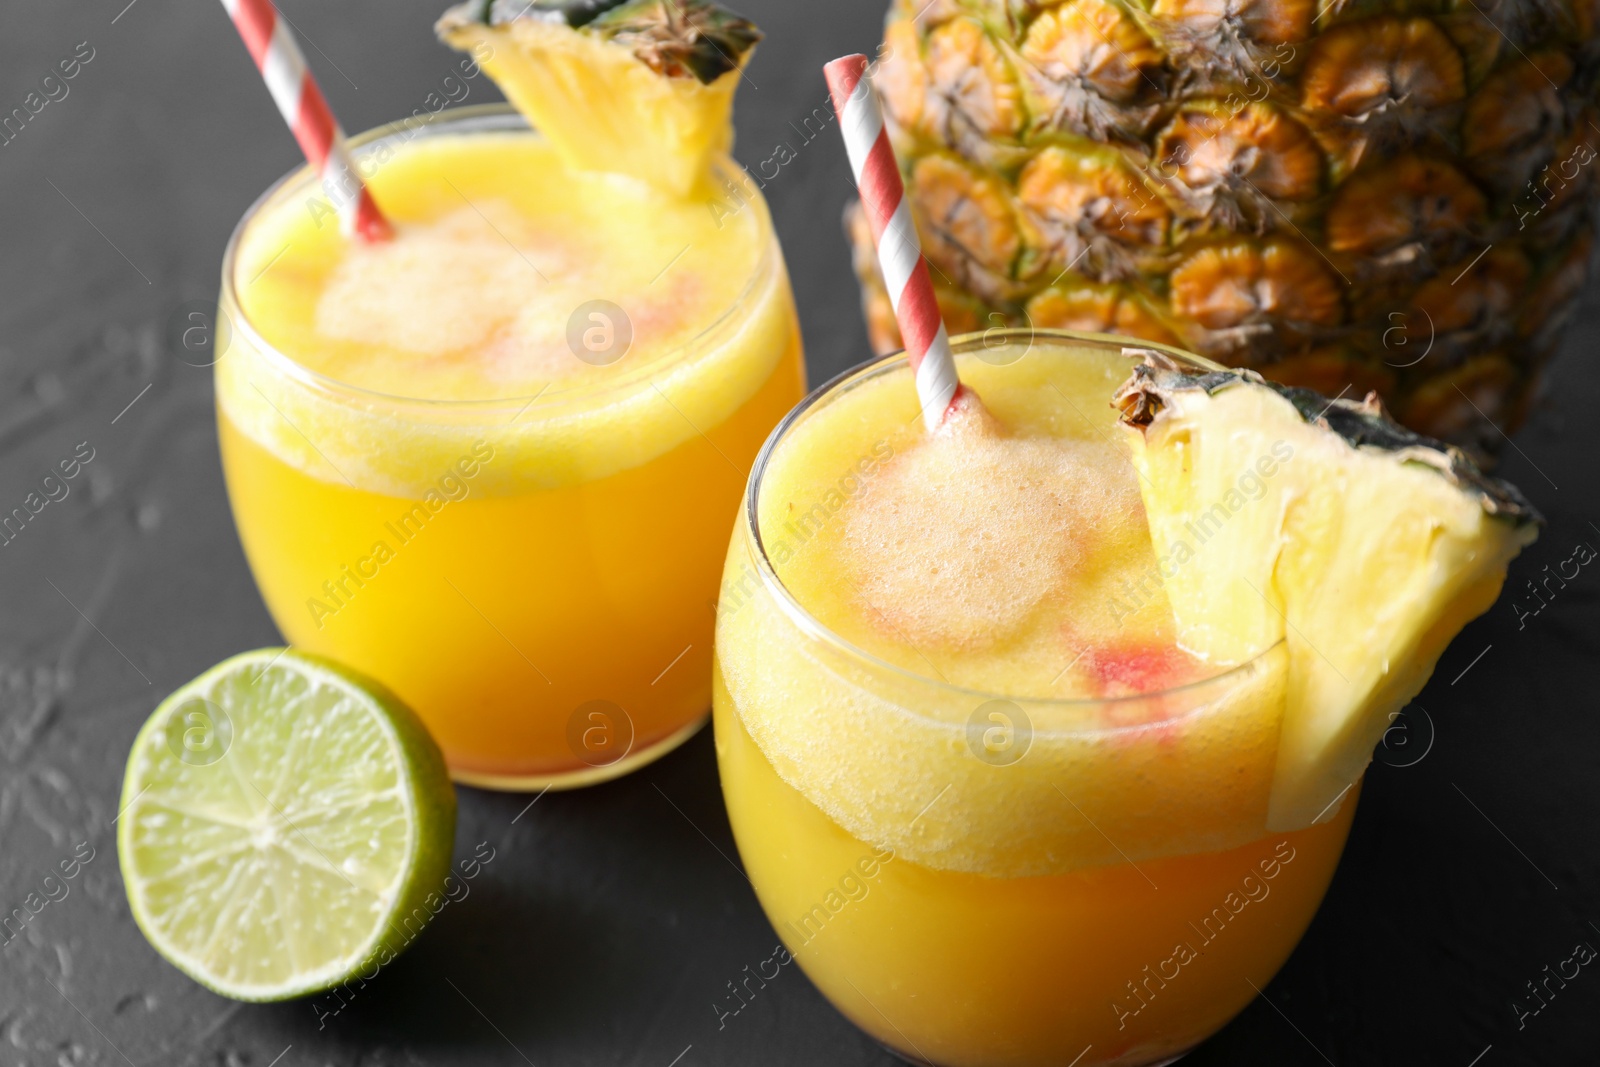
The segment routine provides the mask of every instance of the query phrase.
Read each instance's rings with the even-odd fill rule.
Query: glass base
[[[923,1059],[910,1056],[900,1050],[882,1042],[875,1042],[897,1060],[913,1067],[940,1067]],[[1144,1067],[1166,1067],[1179,1061],[1190,1053],[1192,1048],[1173,1056],[1155,1063],[1144,1065]],[[1066,1067],[1076,1067],[1078,1061],[1074,1061]]]
[[[710,720],[708,711],[684,727],[653,745],[609,764],[554,774],[532,775],[504,775],[482,774],[450,768],[450,777],[455,783],[488,790],[507,792],[536,792],[548,790],[563,791],[595,785],[621,777],[666,755],[694,736]]]

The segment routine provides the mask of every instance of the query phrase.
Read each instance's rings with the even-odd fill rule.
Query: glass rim
[[[318,179],[308,163],[299,164],[278,178],[253,200],[235,225],[224,248],[219,305],[233,307],[228,326],[279,372],[303,385],[373,403],[460,412],[526,411],[538,401],[552,402],[573,396],[573,389],[542,389],[529,396],[451,399],[406,396],[356,385],[312,369],[264,338],[245,311],[237,283],[238,256],[245,231],[274,200],[298,187],[313,187]],[[542,136],[511,103],[495,102],[439,111],[421,122],[410,116],[385,123],[346,138],[353,157],[358,162],[383,142],[407,133],[407,142],[417,136],[435,136],[463,126],[477,127],[466,132],[521,132]],[[703,346],[706,340],[725,327],[771,278],[782,254],[769,220],[754,271],[735,297],[694,335],[663,351],[655,360],[603,382],[580,387],[585,395],[629,387],[639,378],[657,374]],[[739,181],[745,174],[728,157],[715,161],[718,173],[738,183],[764,215],[766,207],[753,183]]]
[[[759,503],[764,474],[779,445],[808,412],[841,391],[888,372],[907,361],[905,351],[896,351],[848,368],[809,392],[772,430],[758,454],[747,481],[741,516],[757,574],[780,608],[795,626],[847,657],[875,671],[884,671],[945,693],[984,701],[999,700],[1021,705],[1067,708],[1085,708],[1152,700],[1189,692],[1255,671],[1264,659],[1286,643],[1285,637],[1245,661],[1208,676],[1173,687],[1111,697],[1068,697],[1024,696],[961,686],[934,678],[889,661],[850,642],[812,615],[785,585],[771,561],[760,530]],[[1224,371],[1223,365],[1174,347],[1127,336],[1027,326],[989,329],[950,337],[951,349],[958,355],[999,342],[1026,340],[1030,346],[1037,339],[1095,347],[1152,349],[1203,371]],[[1141,728],[1147,724],[1135,724],[1102,732]]]

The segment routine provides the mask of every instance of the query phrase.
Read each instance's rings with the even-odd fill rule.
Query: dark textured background
[[[155,956],[124,906],[111,827],[124,757],[138,726],[163,694],[230,653],[280,640],[254,589],[232,528],[216,451],[209,372],[178,363],[163,342],[166,320],[186,301],[214,299],[221,247],[243,208],[298,157],[219,5],[195,0],[7,0],[0,14],[0,113],[8,112],[77,42],[90,41],[96,57],[0,154],[0,511],[10,511],[78,441],[96,449],[85,475],[0,552],[0,913],[10,911],[81,841],[96,851],[66,899],[51,905],[0,956],[0,1067],[86,1064],[355,1065],[886,1065],[890,1059],[835,1014],[796,970],[719,1028],[713,1004],[744,965],[766,958],[775,939],[744,880],[716,852],[735,853],[721,806],[709,733],[628,780],[574,794],[550,794],[518,820],[527,798],[462,790],[459,855],[488,840],[496,858],[397,964],[321,1030],[309,1005],[238,1006],[198,988]],[[1415,740],[1372,769],[1344,863],[1307,938],[1266,994],[1186,1064],[1588,1064],[1600,1059],[1600,965],[1587,968],[1519,1030],[1511,1000],[1583,940],[1600,948],[1600,727],[1596,724],[1597,562],[1522,627],[1507,600],[1458,639],[1420,701],[1438,732],[1427,750],[1418,713]],[[741,3],[769,32],[739,98],[739,158],[752,167],[785,141],[799,154],[766,190],[793,273],[814,382],[867,354],[838,217],[850,185],[834,132],[804,145],[799,120],[825,103],[821,63],[876,44],[882,0]],[[284,0],[347,129],[364,129],[419,107],[456,61],[429,32],[440,0]],[[1571,337],[1542,404],[1503,466],[1551,518],[1544,540],[1514,566],[1511,589],[1600,536],[1595,455],[1600,442],[1599,317],[1591,309]],[[481,78],[467,103],[497,98]]]

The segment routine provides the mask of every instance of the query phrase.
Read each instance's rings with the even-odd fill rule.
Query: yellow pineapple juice
[[[467,109],[412,136],[394,127],[365,138],[371,190],[399,232],[392,242],[363,246],[342,237],[317,188],[302,170],[271,190],[242,221],[224,263],[222,311],[233,323],[233,341],[215,368],[221,450],[233,510],[248,559],[273,618],[294,647],[332,656],[386,683],[423,716],[459,781],[499,788],[574,785],[613,776],[668,750],[703,721],[709,704],[712,627],[723,534],[761,440],[804,391],[800,341],[786,273],[765,207],[753,190],[742,211],[666,197],[624,176],[567,173],[544,141],[503,109]]]
[[[818,391],[777,429],[757,463],[724,572],[717,632],[715,730],[724,795],[745,868],[786,949],[842,1013],[909,1060],[954,1067],[1163,1063],[1219,1029],[1267,985],[1309,923],[1337,864],[1355,807],[1355,792],[1309,829],[1268,834],[1266,822],[1286,680],[1283,645],[1228,670],[1199,661],[1177,645],[1136,481],[1108,400],[1132,366],[1114,343],[1066,334],[957,342],[960,373],[984,403],[960,407],[933,436],[922,430],[913,383],[901,357],[880,360]]]

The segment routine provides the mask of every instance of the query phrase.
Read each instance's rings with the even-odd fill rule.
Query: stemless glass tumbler
[[[511,398],[454,400],[359,388],[308,368],[310,352],[270,344],[273,309],[253,299],[250,287],[282,266],[271,221],[317,198],[317,179],[303,167],[278,182],[244,215],[225,254],[220,307],[233,341],[216,365],[217,415],[227,487],[245,553],[273,619],[292,646],[333,657],[387,684],[419,713],[439,743],[456,781],[505,790],[573,786],[614,777],[673,748],[703,723],[709,707],[713,617],[723,534],[760,441],[805,390],[799,334],[785,266],[763,201],[737,168],[724,160],[722,177],[744,188],[755,267],[736,298],[686,343],[639,362]],[[389,158],[426,144],[519,143],[539,137],[506,108],[470,108],[419,127],[397,123],[354,139],[358,159]],[[369,185],[404,230],[406,204],[455,204],[518,180],[514,167],[435,178],[438,189],[387,189],[394,170],[377,167]],[[559,339],[571,332],[564,321],[550,331]]]
[[[1309,924],[1338,862],[1355,808],[1356,791],[1321,825],[1279,834],[1265,828],[1283,694],[1285,646],[1281,643],[1240,667],[1180,688],[1104,700],[1058,700],[959,688],[861,651],[817,620],[778,576],[803,548],[781,504],[764,509],[763,488],[786,463],[804,462],[804,427],[853,390],[886,374],[905,374],[902,354],[850,371],[810,395],[773,433],[756,463],[729,551],[718,623],[714,715],[721,779],[730,820],[750,881],[789,954],[842,1013],[902,1058],[939,1067],[1046,1067],[1170,1062],[1220,1028],[1266,986]],[[1040,331],[1027,336],[1036,351],[1103,353],[1119,349],[1114,339]],[[972,334],[954,347],[970,368],[985,351],[983,338]]]

